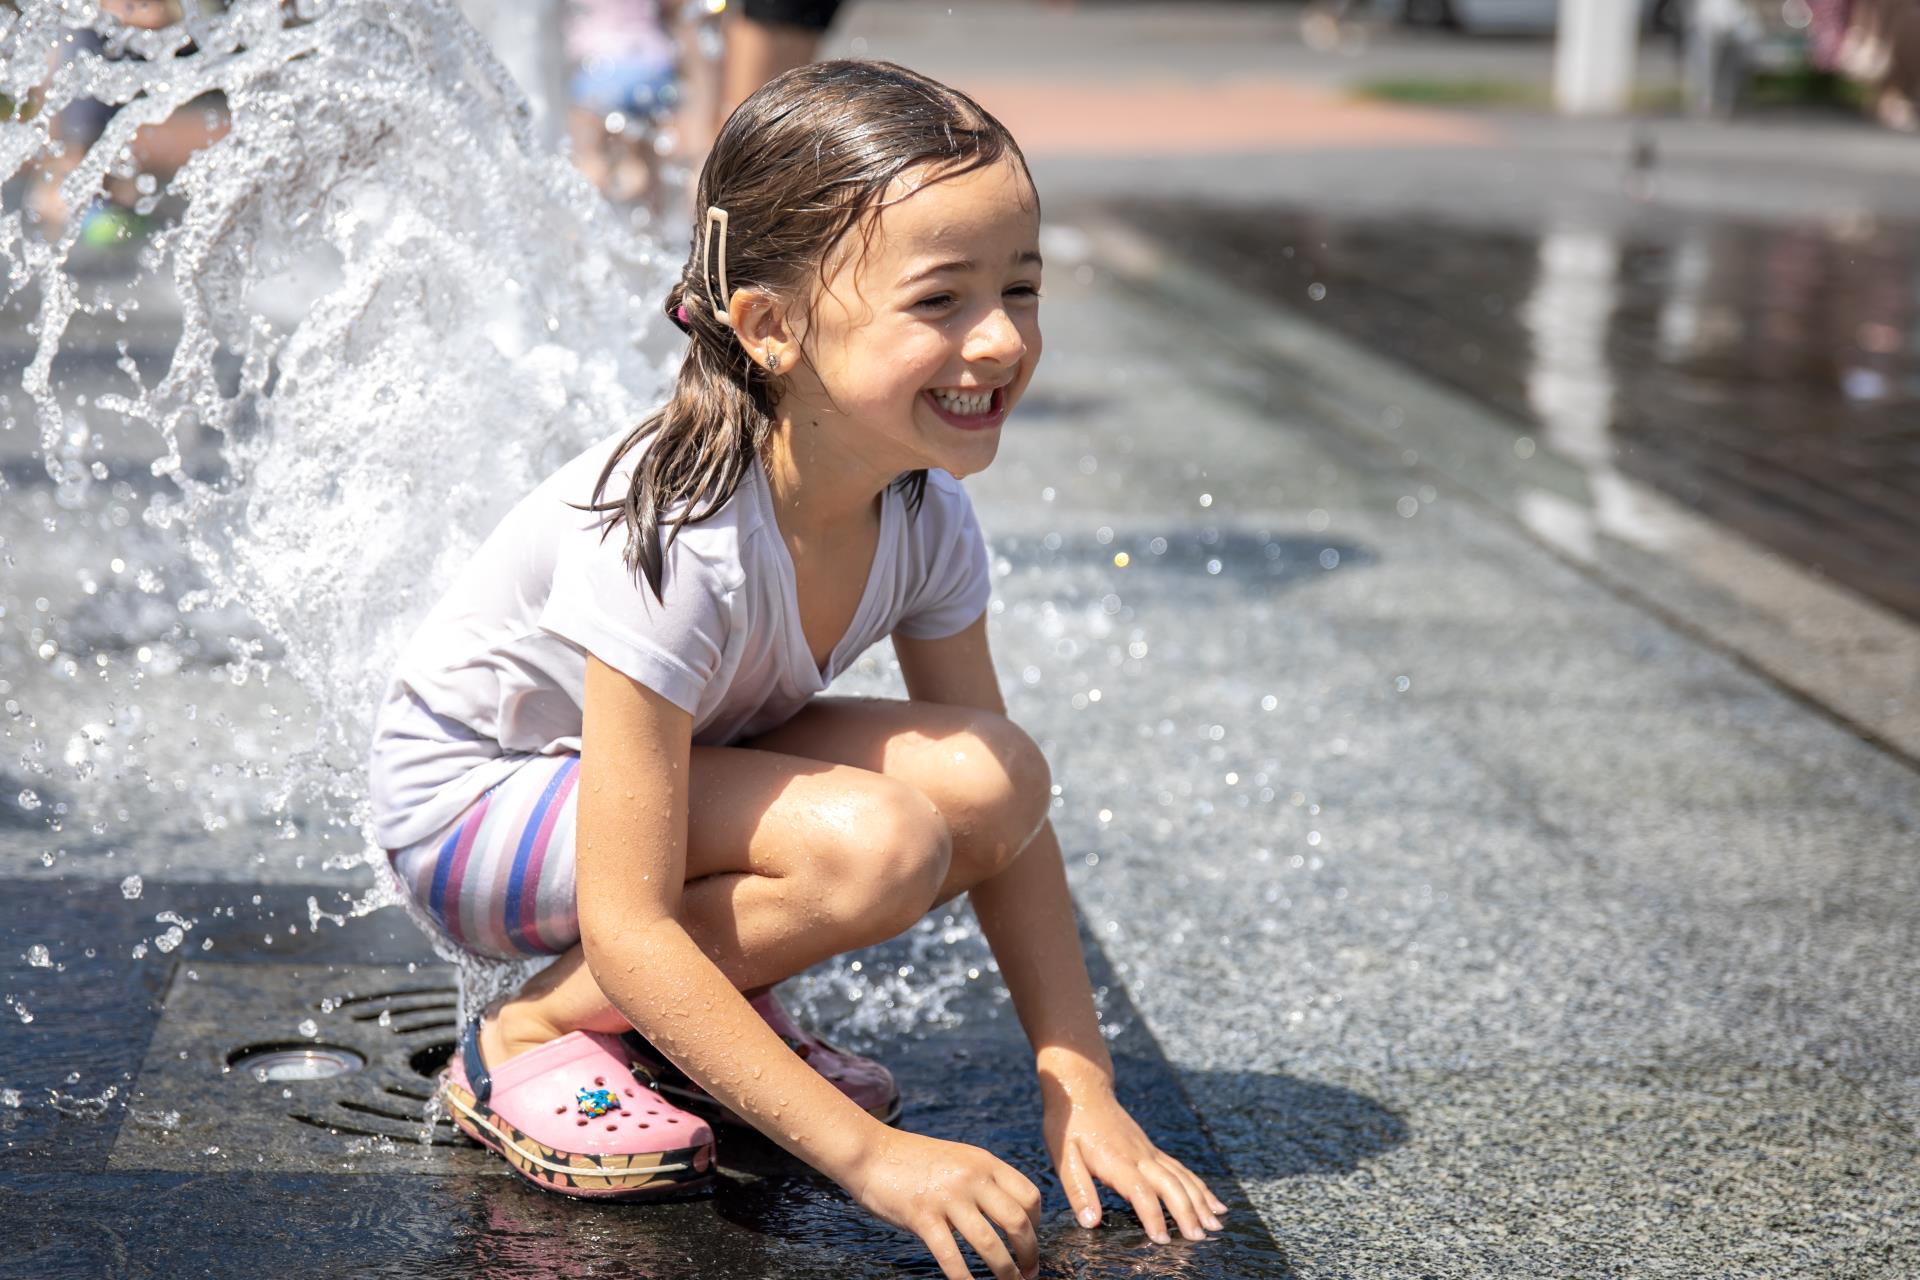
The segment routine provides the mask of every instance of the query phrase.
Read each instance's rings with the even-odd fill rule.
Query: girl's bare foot
[[[482,1016],[480,1030],[480,1044],[483,1061],[491,1068],[520,1054],[563,1036],[567,1030],[553,1026],[528,1002],[516,999],[488,1009]]]

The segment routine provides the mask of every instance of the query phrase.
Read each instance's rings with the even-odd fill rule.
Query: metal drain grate
[[[473,1146],[431,1104],[434,1077],[452,1053],[458,1004],[451,970],[442,965],[416,968],[200,964],[177,973],[108,1166],[119,1169],[215,1170],[251,1166],[285,1171],[446,1171],[475,1164],[490,1169]]]

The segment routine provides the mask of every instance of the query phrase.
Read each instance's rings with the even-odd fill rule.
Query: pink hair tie
[[[675,318],[678,325],[685,331],[690,332],[690,321],[684,305],[680,304],[676,307]]]

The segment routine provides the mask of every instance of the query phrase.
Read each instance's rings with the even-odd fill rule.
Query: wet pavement
[[[866,1217],[831,1184],[751,1132],[720,1132],[722,1178],[712,1192],[639,1209],[572,1201],[526,1186],[441,1120],[422,1119],[433,1075],[451,1050],[455,993],[451,972],[396,912],[311,927],[308,899],[334,900],[337,885],[279,886],[256,897],[228,886],[147,883],[137,903],[103,885],[0,882],[0,978],[12,1001],[39,1014],[0,1040],[0,1079],[35,1096],[0,1109],[0,1226],[9,1241],[0,1276],[223,1274],[298,1267],[355,1275],[681,1274],[717,1277],[936,1275],[918,1242]],[[1228,1230],[1201,1244],[1152,1245],[1120,1202],[1109,1199],[1107,1225],[1087,1233],[1069,1219],[1034,1124],[1039,1102],[1015,1019],[991,983],[975,983],[943,1008],[941,1031],[849,1038],[897,1067],[911,1129],[987,1146],[1037,1180],[1053,1198],[1042,1238],[1048,1276],[1271,1276],[1288,1274],[1283,1254],[1233,1185],[1184,1090],[1093,943],[1088,942],[1124,1097],[1159,1139],[1237,1206]],[[1348,1167],[1405,1136],[1392,1114],[1347,1090],[1283,1081],[1300,1090],[1305,1111],[1338,1119],[1342,1136],[1313,1154],[1313,1163]],[[357,1067],[328,1079],[256,1077],[247,1055],[297,1048]],[[175,955],[130,955],[175,925],[154,919],[157,905],[187,926]],[[906,941],[851,957],[889,970],[912,965],[916,949]],[[975,938],[947,953],[975,966],[989,961]],[[35,968],[27,953],[50,940],[47,967]]]
[[[1862,216],[1776,226],[1720,216],[1618,230],[1571,221],[1529,234],[1420,218],[1366,219],[1271,207],[1209,207],[1163,202],[1108,206],[1162,244],[1387,358],[1490,404],[1539,443],[1572,457],[1601,459],[1699,513],[1913,620],[1920,621],[1920,297],[1920,223]]]

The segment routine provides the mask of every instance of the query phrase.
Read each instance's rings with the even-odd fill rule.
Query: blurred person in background
[[[814,61],[825,34],[839,10],[841,0],[742,0],[727,5],[720,105],[714,132],[740,103],[777,74]]]
[[[1866,85],[1875,115],[1888,126],[1910,131],[1920,128],[1920,0],[1807,0],[1811,13],[1815,63],[1823,69],[1837,72]]]
[[[656,187],[658,153],[653,141],[680,98],[678,46],[662,21],[660,0],[572,0],[565,28],[566,50],[571,71],[568,131],[576,164],[607,198],[622,203],[640,200]]]
[[[638,200],[656,189],[660,158],[669,154],[697,174],[722,124],[739,104],[778,73],[813,62],[842,0],[570,0],[566,39],[569,62],[575,67],[569,128],[576,163],[604,194],[616,201]]]
[[[163,122],[138,129],[131,143],[132,174],[116,163],[108,173],[102,192],[82,210],[81,242],[97,246],[130,241],[142,234],[158,183],[171,177],[192,154],[225,134],[224,109],[214,101],[197,99]],[[78,98],[64,106],[49,126],[54,145],[26,195],[26,204],[49,238],[64,230],[70,213],[61,185],[105,131],[118,107],[89,98]],[[102,14],[128,28],[154,31],[182,20],[178,0],[101,0]],[[62,63],[89,55],[112,59],[140,55],[111,49],[108,38],[88,30],[69,43],[49,70],[51,75]]]

